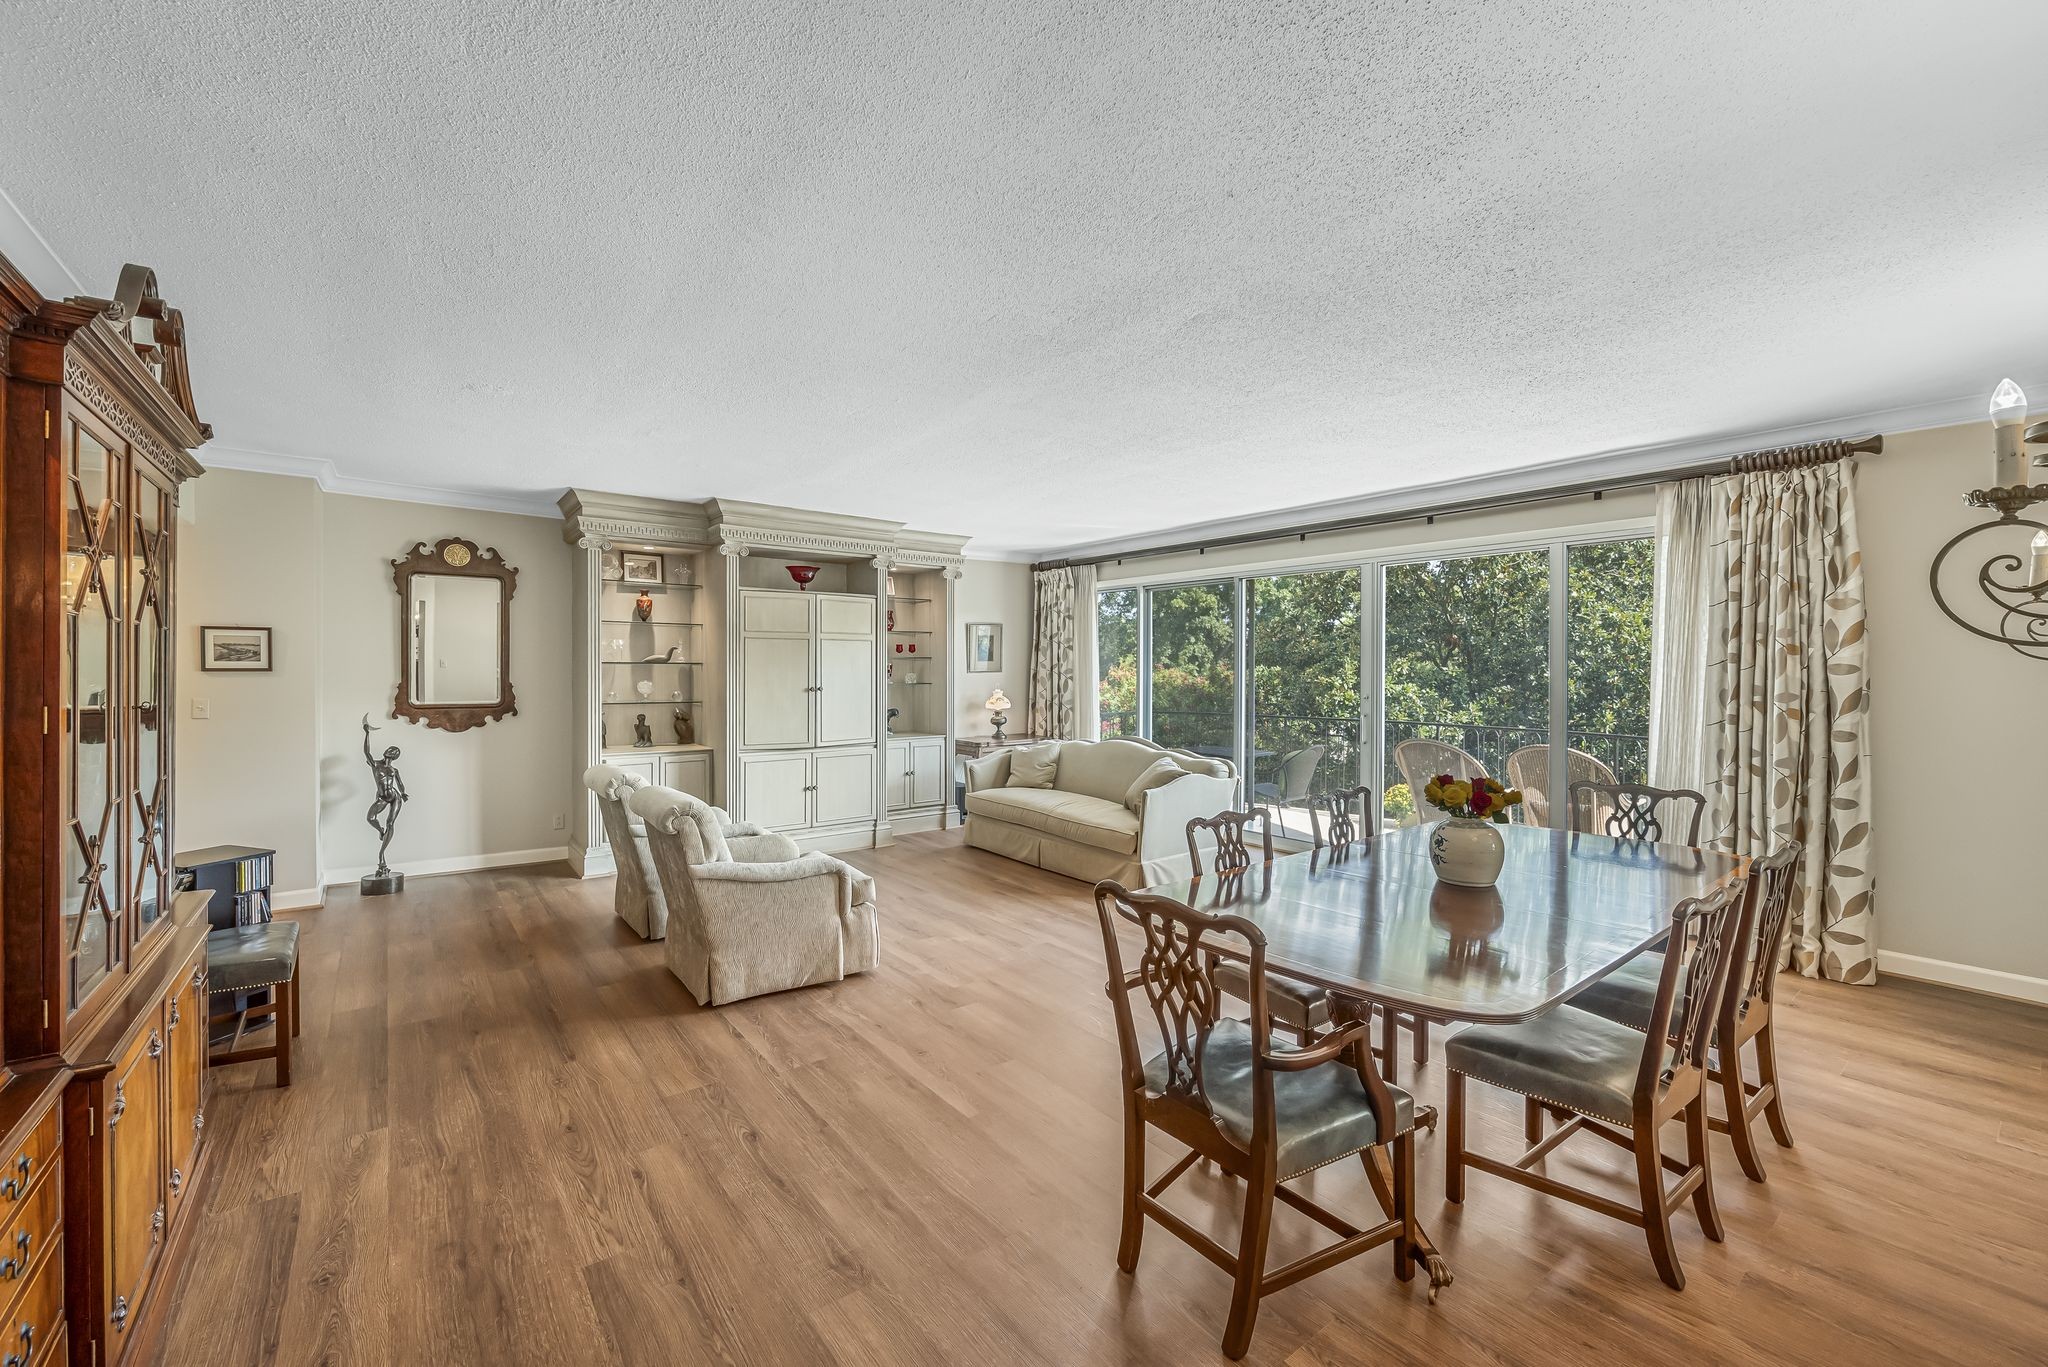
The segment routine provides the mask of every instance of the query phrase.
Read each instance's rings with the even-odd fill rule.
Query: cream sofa
[[[1235,767],[1227,761],[1171,750],[1137,739],[1057,742],[1057,767],[1050,788],[1010,786],[1013,757],[1021,747],[1003,749],[965,764],[967,844],[1045,869],[1088,881],[1112,878],[1134,888],[1188,876],[1186,825],[1191,818],[1209,816],[1235,805],[1239,787]],[[1187,771],[1126,801],[1133,783],[1163,757]]]

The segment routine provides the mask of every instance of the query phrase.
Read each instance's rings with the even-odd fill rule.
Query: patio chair
[[[1278,763],[1274,782],[1256,783],[1253,790],[1254,801],[1269,802],[1282,807],[1296,806],[1310,791],[1316,770],[1327,753],[1328,746],[1319,744],[1301,748],[1282,757]]]
[[[1492,777],[1481,761],[1456,746],[1429,740],[1409,739],[1394,746],[1394,759],[1411,796],[1417,824],[1430,821],[1431,815],[1423,795],[1428,782],[1438,774],[1449,773],[1459,778]]]
[[[1549,745],[1541,744],[1522,747],[1509,756],[1506,766],[1508,786],[1525,794],[1520,817],[1526,824],[1547,827],[1552,825],[1547,794],[1549,779]],[[1567,749],[1567,791],[1582,782],[1612,785],[1619,780],[1610,767],[1587,751]]]

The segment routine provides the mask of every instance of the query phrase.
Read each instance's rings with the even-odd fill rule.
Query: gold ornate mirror
[[[391,715],[457,733],[517,713],[509,670],[510,600],[515,590],[517,571],[505,563],[496,551],[453,536],[432,544],[418,543],[408,555],[392,562],[400,606],[400,676]]]

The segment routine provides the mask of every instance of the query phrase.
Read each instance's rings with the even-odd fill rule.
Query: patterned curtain
[[[1709,600],[1699,654],[1704,654],[1701,754],[1709,799],[1710,846],[1760,856],[1786,841],[1799,842],[1806,851],[1792,905],[1791,960],[1801,974],[1852,983],[1875,983],[1866,613],[1851,461],[1837,461],[1815,467],[1715,477],[1698,505],[1708,521],[1702,579]]]
[[[1027,712],[1028,734],[1045,739],[1073,739],[1081,735],[1076,702],[1078,631],[1076,619],[1076,579],[1072,568],[1059,568],[1034,572],[1034,610]]]

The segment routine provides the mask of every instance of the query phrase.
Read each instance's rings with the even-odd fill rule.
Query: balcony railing
[[[1352,717],[1260,712],[1252,738],[1253,783],[1278,783],[1280,762],[1303,748],[1319,744],[1327,747],[1307,791],[1314,792],[1355,784],[1360,768],[1360,722]],[[1505,777],[1508,757],[1518,749],[1551,742],[1548,727],[1491,725],[1457,720],[1393,718],[1383,727],[1384,768],[1389,788],[1402,782],[1393,758],[1394,746],[1408,739],[1423,739],[1454,746],[1479,760],[1491,775]],[[1228,710],[1154,709],[1152,739],[1165,746],[1229,755],[1233,741],[1232,719]],[[1592,754],[1625,782],[1646,782],[1649,737],[1641,734],[1571,730],[1570,747]],[[1102,716],[1103,736],[1139,734],[1136,710],[1104,709]]]

